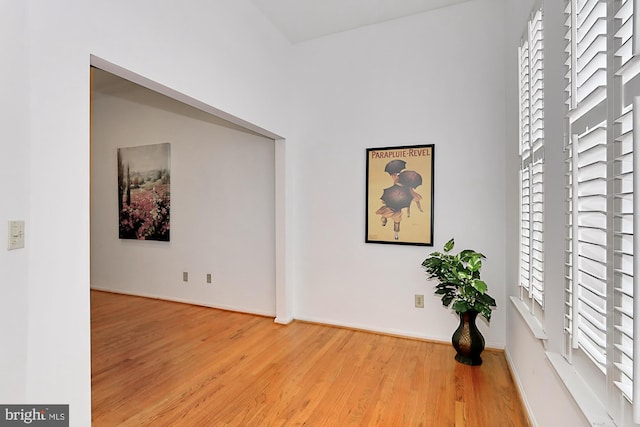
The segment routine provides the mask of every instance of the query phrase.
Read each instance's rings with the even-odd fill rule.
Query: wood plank
[[[299,322],[280,326],[268,318],[152,299],[92,291],[92,426],[284,426],[307,425],[340,426],[529,426],[528,421],[502,351],[485,351],[481,368],[457,364],[451,345]]]

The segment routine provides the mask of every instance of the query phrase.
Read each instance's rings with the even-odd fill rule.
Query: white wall
[[[168,299],[266,315],[275,315],[274,192],[274,141],[249,133],[212,116],[164,96],[96,70],[93,81],[108,80],[107,92],[94,91],[92,106],[92,149],[91,284],[93,288]],[[171,142],[171,242],[123,240],[118,238],[117,184],[116,148]],[[213,275],[213,284],[206,284],[206,273]],[[189,273],[189,282],[182,281],[182,271]]]
[[[29,149],[28,110],[29,85],[28,80],[28,61],[27,4],[19,0],[0,0],[0,61],[1,70],[0,87],[0,197],[2,201],[0,211],[0,334],[2,341],[0,355],[0,374],[3,383],[9,387],[0,386],[0,402],[19,403],[24,402],[26,390],[26,371],[28,314],[27,293],[28,281],[27,262],[30,243],[30,224],[28,220]],[[8,220],[27,220],[25,249],[7,251]]]
[[[299,142],[293,163],[296,189],[295,225],[297,248],[293,263],[296,267],[295,316],[299,318],[432,339],[449,341],[458,321],[454,313],[443,308],[420,264],[432,250],[440,250],[448,239],[455,236],[459,249],[474,248],[488,256],[482,273],[498,303],[490,328],[482,321],[478,321],[489,346],[503,348],[505,341],[505,187],[503,169],[505,150],[504,70],[503,66],[504,4],[496,0],[478,0],[294,45],[293,91],[297,107],[292,118],[294,127],[287,137]],[[435,247],[365,244],[365,148],[435,143]],[[414,294],[425,294],[425,309],[414,308]]]
[[[26,154],[29,213],[28,329],[25,324],[17,325],[16,335],[28,337],[26,402],[70,403],[72,426],[90,425],[90,395],[89,254],[90,250],[89,205],[89,63],[92,54],[275,132],[283,131],[285,120],[281,95],[286,76],[284,72],[288,45],[263,16],[244,0],[193,0],[186,8],[182,3],[168,1],[34,0],[29,3],[29,22],[9,25],[19,42],[26,32],[30,36],[29,73],[31,92],[29,111],[18,115],[16,122],[30,123],[30,150],[27,154],[19,145],[13,144],[0,156]],[[15,137],[24,138],[24,130],[20,127],[15,130]],[[11,385],[3,383],[2,390],[12,391]],[[10,191],[2,185],[3,197]],[[2,15],[3,24],[12,20]],[[16,268],[16,276],[24,271]]]

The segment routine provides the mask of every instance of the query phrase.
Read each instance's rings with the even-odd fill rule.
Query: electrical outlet
[[[415,303],[415,307],[418,308],[424,308],[424,295],[422,295],[416,294],[415,296],[414,294]]]
[[[24,221],[9,221],[8,226],[8,250],[24,248],[24,242],[25,228]]]
[[[211,273],[207,273],[206,278],[206,282],[210,284],[211,282],[212,284],[212,277]]]
[[[188,282],[188,272],[183,272],[183,280],[184,282]]]

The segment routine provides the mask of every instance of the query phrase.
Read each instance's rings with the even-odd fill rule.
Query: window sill
[[[585,417],[591,426],[606,427],[616,427],[616,425],[609,415],[604,407],[596,396],[576,371],[574,367],[560,354],[546,351],[545,355],[555,371]],[[527,305],[517,297],[511,296],[511,301],[531,331],[535,338],[542,340],[547,340],[547,335],[541,323],[528,309]]]
[[[584,415],[592,426],[605,427],[614,427],[616,426],[597,397],[593,393],[572,366],[567,362],[563,356],[557,353],[545,352],[547,358],[561,379],[567,389]]]
[[[538,319],[530,312],[524,302],[517,298],[518,297],[510,296],[511,301],[518,311],[533,334],[535,338],[542,340],[547,340],[547,335],[542,325]]]

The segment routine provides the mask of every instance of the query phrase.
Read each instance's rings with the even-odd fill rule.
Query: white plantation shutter
[[[528,39],[524,38],[518,51],[519,61],[519,88],[520,100],[519,119],[520,135],[519,152],[521,157],[520,186],[520,280],[521,292],[528,295],[530,291],[530,271],[531,253],[530,249],[531,229],[530,201],[531,181],[529,166],[523,166],[524,162],[529,159],[531,150],[530,111],[531,100],[529,46]]]
[[[544,76],[543,61],[543,27],[542,10],[538,9],[529,23],[531,83],[531,127],[532,131],[531,188],[531,290],[532,305],[536,303],[543,307],[544,280],[544,253],[543,248],[544,240],[543,236],[544,230],[544,153],[543,149],[544,141],[544,116],[543,85]]]
[[[576,280],[574,286],[576,309],[574,320],[578,323],[573,347],[580,346],[604,373],[606,366],[606,333],[607,265],[607,183],[606,123],[602,123],[596,127],[585,132],[577,137],[574,155],[574,207],[577,214],[573,217],[576,221],[574,228],[577,232],[574,238],[574,246],[577,257]]]
[[[634,4],[633,0],[621,0],[619,7],[615,14],[615,18],[618,23],[614,36],[617,40],[617,46],[615,54],[620,60],[618,67],[621,68],[627,64],[633,56],[634,34],[633,12]]]
[[[615,4],[614,35],[615,60],[618,90],[614,105],[616,119],[613,136],[612,169],[614,199],[613,240],[613,292],[614,304],[613,321],[614,325],[613,338],[613,382],[627,400],[633,402],[633,416],[636,423],[640,422],[640,400],[637,396],[640,391],[640,385],[634,381],[635,374],[640,368],[638,358],[633,356],[639,352],[640,338],[634,343],[634,337],[640,330],[640,321],[635,314],[639,302],[634,300],[634,277],[640,273],[635,266],[634,254],[640,243],[634,239],[634,229],[639,218],[633,215],[640,207],[634,196],[634,188],[636,181],[634,151],[635,142],[634,131],[636,119],[635,98],[640,94],[637,90],[640,70],[634,22],[634,10],[636,6],[633,0],[623,0]]]
[[[634,214],[640,207],[634,196],[636,185],[634,147],[635,143],[636,99],[640,94],[640,60],[637,55],[637,48],[634,12],[637,7],[633,0],[621,0],[610,3],[603,0],[571,0],[566,3],[566,103],[568,111],[568,137],[565,145],[566,159],[565,192],[566,200],[565,297],[565,331],[567,338],[567,357],[571,362],[573,351],[579,349],[592,360],[603,375],[610,391],[618,396],[609,395],[605,404],[617,423],[625,423],[621,400],[632,402],[634,422],[640,422],[640,391],[640,385],[634,379],[640,364],[634,357],[640,346],[640,317],[636,315],[640,302],[634,298],[634,276],[640,274],[634,255],[640,243],[634,236],[634,228],[640,219]]]
[[[530,281],[531,273],[530,265],[531,261],[530,239],[531,229],[530,206],[530,184],[531,180],[529,167],[521,170],[521,194],[520,198],[521,202],[521,224],[520,247],[520,282],[521,290],[528,295],[531,293],[531,285]]]
[[[541,316],[544,298],[544,262],[543,239],[544,225],[543,219],[544,213],[544,109],[543,31],[542,10],[537,10],[532,14],[518,51],[519,66],[520,118],[520,136],[519,147],[521,159],[520,180],[520,299],[528,305],[530,311],[536,315]]]
[[[537,160],[531,167],[531,179],[532,183],[531,192],[531,291],[530,296],[538,305],[543,306],[544,278],[543,224],[544,208],[543,200],[544,194],[543,176],[544,178],[544,165],[542,160]]]
[[[634,275],[633,266],[634,243],[633,238],[633,214],[634,210],[633,175],[633,105],[629,105],[621,111],[621,115],[617,121],[619,133],[615,140],[615,151],[614,168],[615,216],[613,229],[614,239],[614,298],[616,302],[614,310],[614,348],[615,384],[629,400],[633,400],[633,332],[634,292],[633,279]]]
[[[575,15],[573,12],[573,3],[567,0],[565,8],[565,26],[566,30],[564,38],[565,44],[565,75],[564,75],[566,83],[565,90],[565,104],[568,112],[574,109],[576,104],[574,95],[576,91],[575,86],[575,78],[574,76],[576,67],[575,62],[575,55],[572,54],[575,52],[575,40],[576,36],[575,23]],[[570,144],[570,138],[566,141],[565,148],[567,148]]]
[[[587,101],[597,102],[605,97],[607,76],[606,71],[606,25],[606,2],[598,0],[574,0],[576,13],[575,17],[576,27],[576,101],[578,105]]]
[[[520,137],[519,152],[522,158],[526,158],[530,156],[531,140],[530,122],[531,118],[530,109],[531,100],[530,77],[530,70],[529,45],[528,40],[524,39],[519,49],[519,79],[520,109],[519,113],[520,121]]]
[[[600,117],[598,108],[606,99],[607,65],[606,48],[606,2],[595,0],[569,0],[565,9],[567,30],[565,35],[567,60],[566,90],[570,135],[566,144],[567,162],[566,188],[567,202],[567,224],[565,266],[565,331],[568,337],[567,356],[571,360],[571,349],[581,348],[603,373],[606,369],[607,285],[607,136],[606,117]]]
[[[565,225],[566,227],[564,251],[565,255],[565,268],[564,275],[565,289],[564,312],[564,330],[566,339],[565,346],[567,357],[571,359],[571,349],[577,347],[577,343],[573,338],[574,323],[573,321],[577,294],[573,293],[574,276],[575,254],[573,249],[574,233],[574,224],[577,224],[577,210],[574,209],[574,163],[575,159],[573,155],[574,149],[574,145],[573,138],[568,138],[565,145],[565,151],[566,155],[565,164],[565,180],[564,184],[565,194]]]
[[[543,63],[543,31],[542,10],[537,10],[528,25],[529,50],[530,84],[531,112],[531,147],[534,154],[542,148],[544,139],[543,80],[544,76]]]

